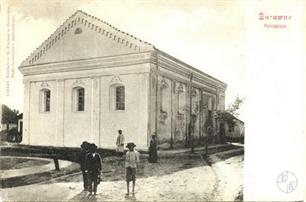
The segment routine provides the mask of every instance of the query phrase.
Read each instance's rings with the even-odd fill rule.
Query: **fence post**
[[[57,157],[53,157],[55,168],[56,171],[60,171],[58,158]]]

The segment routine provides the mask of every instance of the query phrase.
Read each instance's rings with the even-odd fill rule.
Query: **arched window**
[[[125,87],[121,85],[122,86],[116,86],[115,89],[115,110],[125,110]]]
[[[73,90],[73,96],[74,100],[73,104],[74,108],[74,111],[85,111],[85,89],[82,87],[75,87]]]
[[[51,96],[51,91],[48,89],[42,89],[40,92],[40,111],[43,112],[50,112]]]

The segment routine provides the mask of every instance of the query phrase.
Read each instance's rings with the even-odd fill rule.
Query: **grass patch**
[[[49,161],[43,160],[30,159],[18,158],[10,157],[6,158],[0,158],[0,170],[4,170],[17,169],[25,168],[34,166],[38,166],[45,165],[49,163]]]

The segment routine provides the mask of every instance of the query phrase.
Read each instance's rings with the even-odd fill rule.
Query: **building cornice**
[[[158,66],[164,68],[182,76],[187,77],[185,78],[189,80],[191,73],[194,81],[204,84],[204,85],[220,89],[223,91],[225,91],[228,85],[224,83],[207,74],[206,74],[199,70],[175,58],[157,49],[156,49],[154,53],[152,53],[152,57],[151,62],[156,65],[158,60]]]
[[[34,65],[20,66],[19,69],[22,73],[25,76],[42,74],[77,71],[108,68],[126,66],[141,64],[150,63],[151,51],[147,51],[149,52],[136,53],[119,55],[94,58],[65,61],[47,63]]]
[[[74,72],[79,72],[91,70],[95,70],[120,67],[126,66],[126,67],[135,65],[144,64],[152,64],[157,65],[157,58],[158,60],[159,72],[164,69],[174,74],[179,75],[187,82],[190,80],[191,73],[193,76],[193,81],[197,83],[207,87],[211,89],[217,89],[221,92],[224,92],[226,89],[226,84],[214,79],[206,74],[202,74],[189,67],[177,62],[170,58],[165,55],[161,55],[155,51],[145,51],[147,52],[125,54],[113,56],[108,56],[92,58],[74,60],[53,62],[49,63],[37,64],[20,66],[19,68],[23,75],[29,77],[27,76],[44,75],[53,73]]]

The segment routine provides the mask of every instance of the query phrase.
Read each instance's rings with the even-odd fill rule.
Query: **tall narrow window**
[[[43,112],[50,112],[51,96],[51,91],[47,89],[44,89],[40,91],[40,111]]]
[[[84,111],[85,97],[85,93],[84,88],[78,88],[77,91],[77,111]]]
[[[115,89],[115,98],[116,106],[116,110],[125,110],[125,87],[123,86],[117,86]]]
[[[46,90],[48,91],[45,91],[45,111],[48,112],[50,111],[50,90]]]
[[[82,87],[77,87],[73,88],[73,110],[74,112],[83,111],[85,110],[85,89]]]

